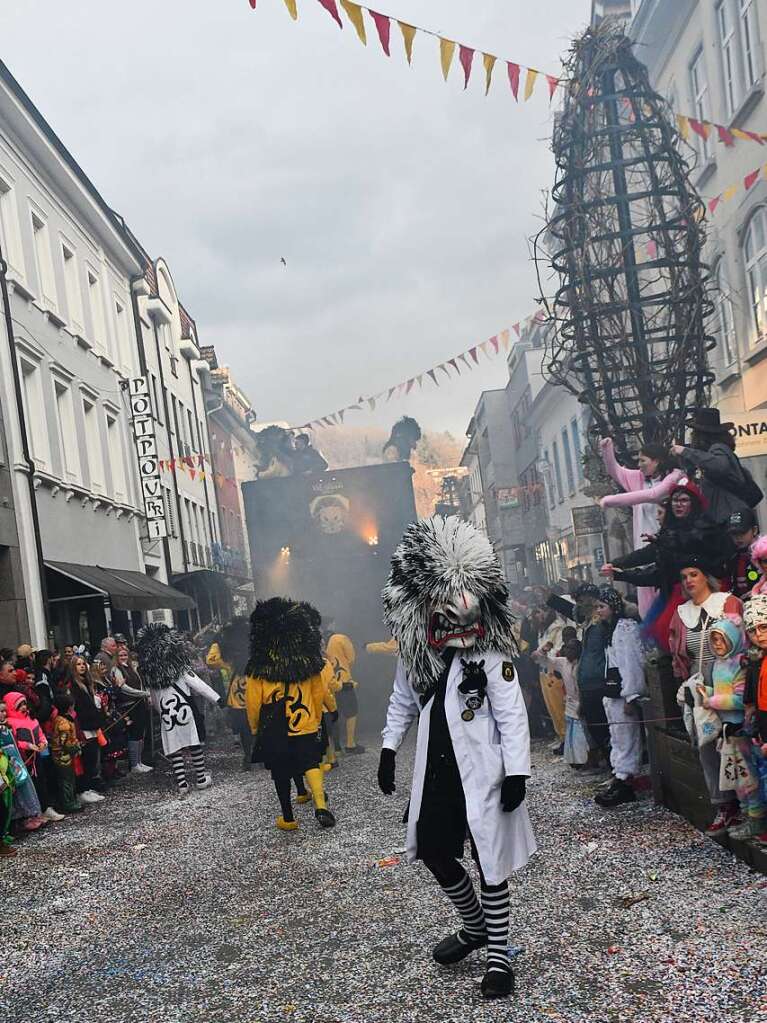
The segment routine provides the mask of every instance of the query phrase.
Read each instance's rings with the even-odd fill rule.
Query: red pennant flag
[[[752,131],[748,131],[744,132],[749,136],[749,138],[763,145],[767,137],[756,133]]]
[[[384,52],[387,56],[390,56],[390,30],[391,24],[388,16],[369,10],[369,13],[375,24],[381,45]]]
[[[702,138],[706,140],[709,134],[709,127],[707,123],[689,117],[689,124],[691,129]]]
[[[159,460],[158,463],[158,467],[160,471],[164,471],[165,461],[163,460]]]
[[[204,464],[204,455],[200,454],[198,457],[198,465],[201,466]]]
[[[511,62],[507,62],[509,81],[514,98],[518,101],[518,94],[520,74],[520,65]]]
[[[647,242],[646,248],[647,254],[650,259],[654,259],[657,254],[657,243],[652,239]]]
[[[175,471],[176,466],[175,459],[171,459],[167,464],[169,471]]]
[[[489,339],[490,343],[493,347],[495,353],[498,354],[499,350],[499,340],[497,336],[494,336]]]
[[[517,335],[518,338],[522,338],[521,337],[520,323],[518,322],[514,324],[513,325],[513,329]]]
[[[759,168],[744,177],[744,189],[747,191],[753,186],[758,179],[761,172],[761,168]]]
[[[407,382],[405,393],[409,394],[415,382],[415,378],[410,378]]]
[[[469,349],[469,353],[471,356],[475,364],[479,363],[477,351],[477,345]]]
[[[451,358],[453,359],[448,360],[449,365],[453,366],[453,368],[457,371],[458,375],[461,375],[461,372],[456,360],[456,358]]]
[[[464,45],[460,45],[459,52],[459,60],[464,72],[465,83],[464,88],[466,89],[469,82],[475,50]]]
[[[553,96],[559,84],[559,79],[548,74],[545,76],[548,84],[550,101],[553,99]]]
[[[432,379],[436,386],[439,386],[436,375],[436,373],[435,369],[430,369],[429,371],[428,369],[428,374]]]
[[[721,202],[722,198],[721,194],[710,200],[708,206],[709,214],[712,215],[714,214],[718,206]]]
[[[257,0],[249,0],[249,1],[251,8],[255,10],[257,5]]]
[[[194,480],[196,471],[194,468],[190,468],[189,472],[190,476],[191,479]]]
[[[319,3],[327,10],[337,23],[342,30],[343,24],[341,20],[337,9],[336,0],[319,0]]]
[[[184,459],[185,464],[190,468],[194,468],[194,461],[192,457],[193,456],[186,456]]]
[[[735,145],[735,139],[731,132],[725,127],[721,125],[716,125],[720,141],[726,146],[730,147]]]

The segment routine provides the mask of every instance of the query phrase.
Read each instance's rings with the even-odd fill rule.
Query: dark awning
[[[117,609],[131,611],[144,611],[162,609],[178,610],[191,609],[196,605],[191,597],[143,573],[129,570],[106,568],[102,566],[86,566],[77,564],[45,561],[46,567],[62,576],[80,583],[102,595],[108,597],[112,606]]]

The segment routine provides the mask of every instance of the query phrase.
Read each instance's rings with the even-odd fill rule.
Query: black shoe
[[[508,970],[496,969],[488,969],[481,983],[481,994],[484,999],[494,999],[508,997],[515,992],[515,979],[513,971],[509,968]]]
[[[553,751],[554,755],[560,756],[564,756],[564,742],[560,743]]]
[[[326,829],[334,827],[336,824],[336,819],[332,813],[327,809],[317,809],[315,812],[315,816],[321,827]]]
[[[595,798],[595,802],[600,806],[604,808],[609,808],[636,801],[636,794],[632,786],[625,781],[617,779],[615,784],[605,791],[599,794]]]
[[[452,965],[460,962],[473,952],[487,945],[488,940],[486,934],[479,938],[470,937],[462,930],[442,940],[433,950],[433,957],[439,965]]]

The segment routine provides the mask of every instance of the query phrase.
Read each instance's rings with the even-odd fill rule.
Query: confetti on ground
[[[447,902],[421,865],[371,871],[368,865],[400,855],[412,747],[397,757],[397,794],[387,799],[377,792],[375,753],[346,758],[327,780],[338,825],[331,831],[319,831],[309,805],[297,807],[298,832],[277,832],[275,798],[268,775],[260,769],[240,774],[240,757],[228,733],[214,739],[209,757],[215,787],[179,801],[166,770],[124,782],[102,803],[20,841],[18,857],[0,864],[3,954],[0,963],[0,1020],[27,1019],[33,985],[36,1005],[50,1005],[57,1020],[107,1019],[112,1023],[452,1023],[522,1023],[544,1018],[565,1023],[742,1023],[764,1016],[767,975],[767,892],[762,879],[680,819],[644,799],[607,814],[592,802],[597,779],[580,777],[542,747],[537,749],[529,802],[540,850],[527,869],[512,880],[511,945],[519,993],[513,1001],[485,1004],[478,995],[484,962],[479,954],[442,973],[431,957],[431,948],[456,927]],[[638,901],[649,878],[653,897]]]

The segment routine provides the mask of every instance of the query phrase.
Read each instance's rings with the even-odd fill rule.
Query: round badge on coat
[[[469,722],[473,720],[475,716],[473,710],[467,709],[462,712],[461,716],[464,721]]]
[[[479,709],[482,705],[482,699],[477,696],[471,696],[466,701],[466,707],[469,709],[474,711]]]

